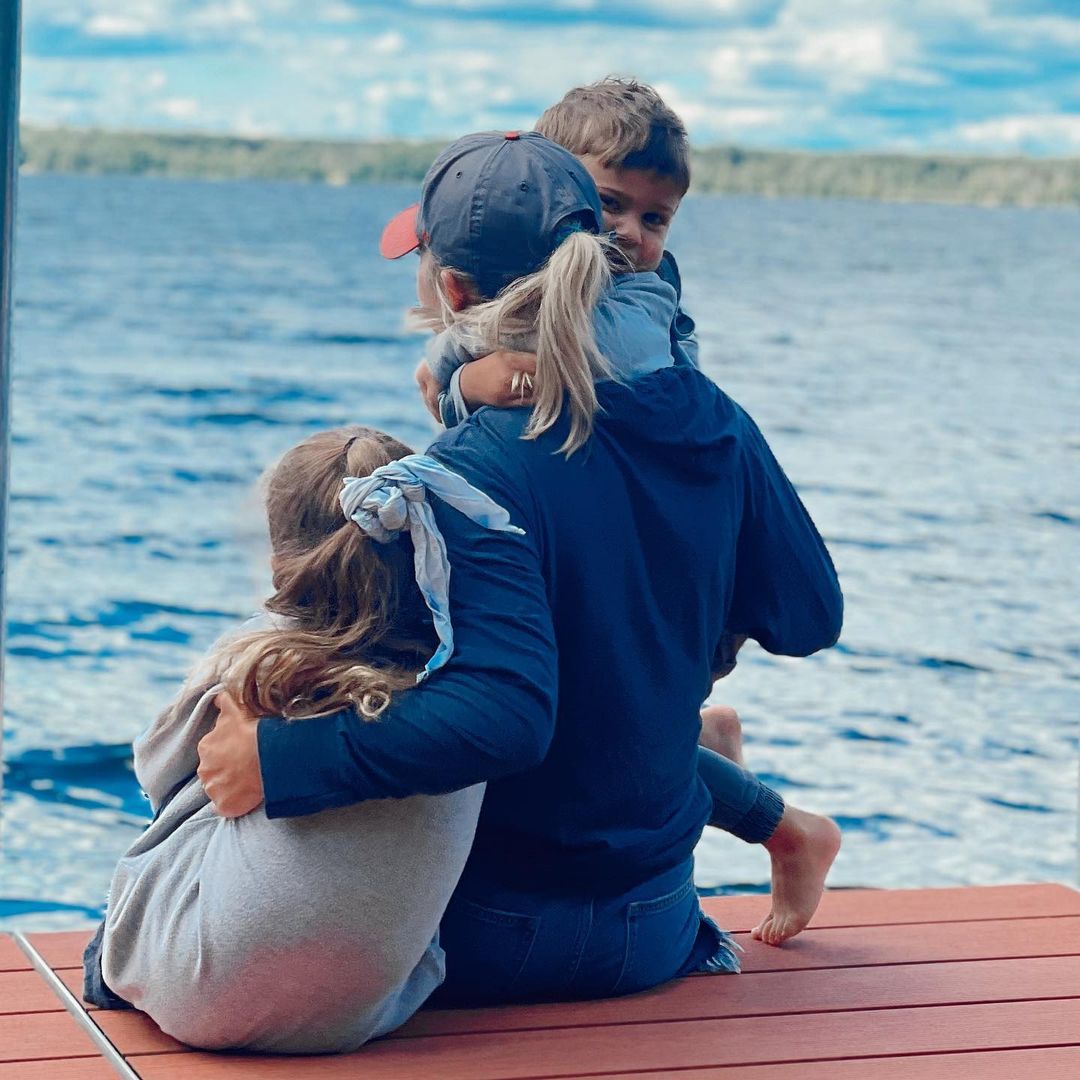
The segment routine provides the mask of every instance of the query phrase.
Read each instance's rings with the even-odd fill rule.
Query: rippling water
[[[704,197],[687,199],[672,234],[708,372],[756,416],[829,542],[847,594],[847,624],[839,647],[805,662],[775,658],[750,648],[718,696],[744,715],[748,762],[798,804],[837,816],[846,832],[834,885],[911,886],[1076,878],[1080,636],[1075,615],[1078,530],[1080,215],[1071,212]],[[114,860],[142,828],[147,809],[130,773],[128,743],[175,691],[187,666],[220,632],[256,606],[266,580],[252,481],[271,458],[313,430],[359,419],[421,447],[432,432],[410,380],[422,342],[402,329],[401,310],[412,300],[411,260],[387,265],[371,254],[380,224],[414,194],[410,189],[31,176],[21,183],[17,244],[16,351],[6,699],[4,845],[0,924],[41,927],[79,926],[98,913]],[[700,886],[765,888],[765,854],[712,834],[699,847]]]

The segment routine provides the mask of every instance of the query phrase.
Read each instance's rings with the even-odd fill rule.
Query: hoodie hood
[[[714,478],[732,467],[733,456],[753,425],[746,413],[713,382],[696,369],[685,365],[671,365],[626,384],[607,381],[596,388],[602,412],[597,419],[596,435],[619,444],[648,445],[651,453],[661,459],[677,458],[685,469],[699,478]]]

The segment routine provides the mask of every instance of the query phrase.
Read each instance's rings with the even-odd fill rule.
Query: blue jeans
[[[734,941],[701,912],[692,877],[693,863],[691,858],[672,870],[617,896],[527,892],[463,882],[454,894],[440,927],[440,942],[447,953],[447,979],[431,1000],[441,1007],[481,1006],[514,1002],[598,998],[633,993],[696,971],[737,972],[739,968]]]

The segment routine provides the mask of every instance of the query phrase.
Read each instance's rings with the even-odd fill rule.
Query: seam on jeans
[[[584,930],[579,928],[578,938],[575,944],[575,954],[572,967],[567,982],[568,987],[575,981],[586,945],[591,935],[594,911],[594,901],[590,899],[587,912],[587,919],[584,923]]]
[[[647,901],[634,901],[629,904],[628,912],[631,917],[657,913],[674,906],[684,899],[691,892],[694,887],[692,875],[685,883],[672,893]]]
[[[539,925],[539,916],[522,913],[509,912],[486,907],[468,899],[463,899],[469,914],[478,920],[494,925],[508,926],[529,925]]]
[[[635,957],[640,917],[664,912],[675,906],[687,897],[694,889],[694,881],[692,873],[684,884],[673,892],[650,901],[634,901],[628,905],[626,918],[627,930],[627,940],[623,966],[612,990],[613,994],[618,993],[624,979],[633,968],[633,961]]]
[[[462,898],[466,916],[486,924],[520,930],[526,942],[524,947],[517,946],[513,955],[512,973],[505,983],[505,990],[508,994],[521,978],[535,945],[542,922],[541,915],[511,912],[490,908],[466,898]]]

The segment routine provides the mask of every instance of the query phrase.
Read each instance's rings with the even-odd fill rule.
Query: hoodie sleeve
[[[441,388],[447,388],[454,372],[473,357],[456,342],[451,330],[445,330],[431,338],[425,349],[425,359],[428,367]]]
[[[554,732],[558,673],[552,617],[543,576],[535,520],[523,507],[531,507],[524,478],[510,479],[496,462],[501,456],[490,446],[476,446],[478,428],[470,424],[460,428],[430,452],[504,506],[527,534],[491,533],[436,499],[432,503],[451,563],[450,602],[456,647],[449,663],[417,688],[400,693],[379,720],[368,722],[349,711],[303,721],[259,720],[259,751],[268,817],[296,816],[371,799],[443,793],[531,768],[543,760]]]
[[[670,324],[670,351],[675,364],[699,368],[699,345],[696,333],[696,325],[694,319],[682,308],[681,275],[676,260],[670,252],[665,250],[656,271],[657,275],[675,290],[677,305]]]
[[[842,624],[843,600],[836,572],[827,548],[795,490],[753,420],[743,412],[745,435],[743,442],[745,497],[743,517],[737,543],[735,584],[728,623],[729,633],[751,637],[771,653],[802,657],[837,643]]]
[[[455,427],[471,415],[471,411],[463,395],[460,384],[463,365],[454,369],[450,377],[449,383],[439,396],[438,401],[441,422],[448,429]]]

